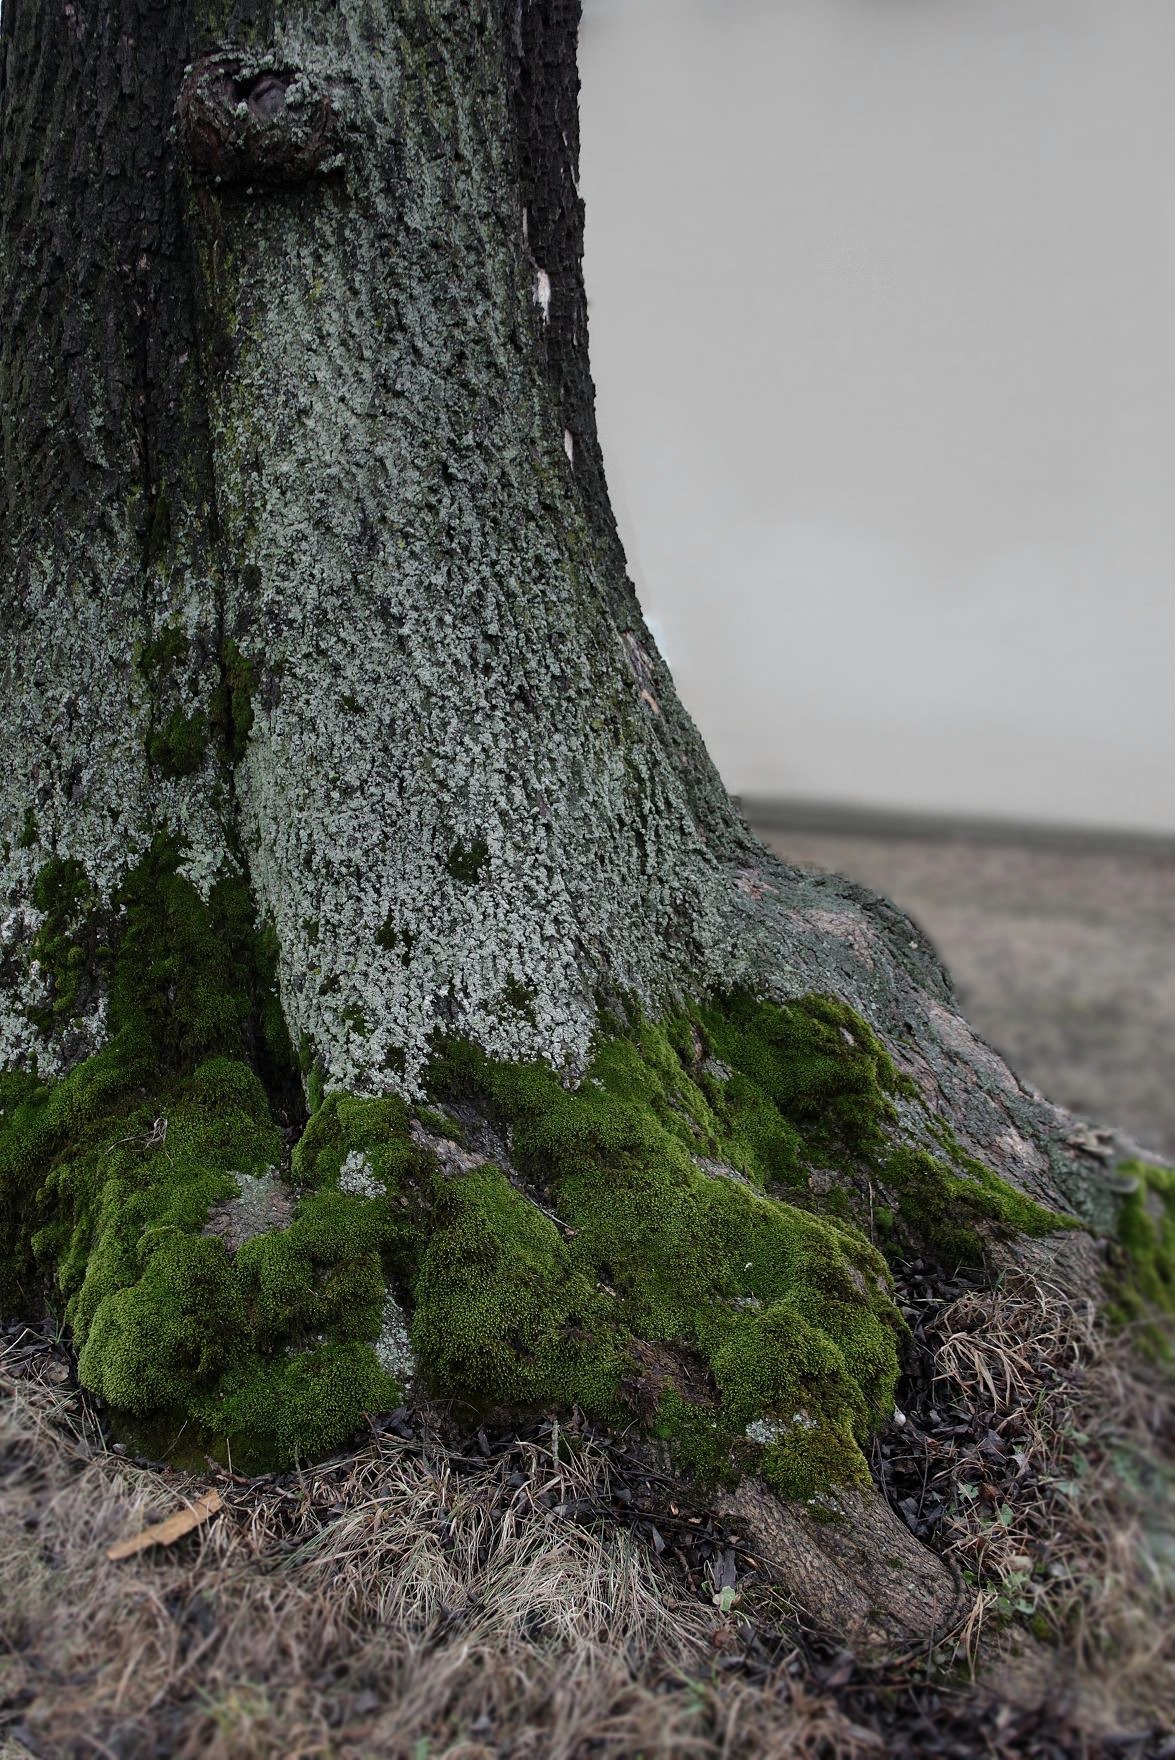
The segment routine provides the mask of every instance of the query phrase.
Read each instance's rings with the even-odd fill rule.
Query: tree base
[[[5,1075],[0,1160],[7,1307],[48,1299],[73,1332],[81,1383],[102,1397],[137,1451],[189,1463],[210,1454],[252,1473],[328,1455],[373,1415],[416,1401],[442,1402],[461,1426],[580,1411],[594,1424],[644,1435],[707,1501],[720,1496],[747,1522],[816,1618],[864,1649],[900,1647],[957,1626],[970,1602],[958,1579],[899,1523],[873,1487],[866,1453],[891,1414],[909,1337],[889,1267],[912,1261],[948,1269],[1047,1251],[1057,1265],[1083,1239],[1074,1218],[1034,1202],[966,1152],[860,1015],[828,994],[778,1004],[738,992],[676,1007],[654,1024],[635,1007],[604,1020],[589,1070],[576,1082],[543,1064],[498,1062],[467,1041],[438,1041],[428,1071],[429,1104],[326,1092],[307,1058],[311,1116],[296,1118],[297,1070],[276,1003],[267,940],[253,929],[247,890],[221,881],[205,903],[177,870],[175,849],[160,844],[125,884],[106,964],[109,1041],[52,1087]],[[1114,1276],[1114,1309],[1162,1348],[1152,1317],[1172,1305],[1173,1176],[1138,1163],[1118,1175],[1126,1222]],[[97,936],[62,875],[41,933],[66,970],[71,944]]]
[[[905,1328],[892,1294],[885,1252],[978,1263],[994,1231],[1039,1235],[1070,1226],[966,1156],[863,1020],[835,998],[814,996],[781,1006],[739,994],[679,1008],[655,1025],[633,1012],[602,1030],[589,1072],[573,1087],[544,1065],[498,1063],[467,1042],[438,1042],[428,1077],[434,1111],[396,1097],[322,1096],[291,1152],[273,1108],[290,1091],[292,1054],[268,1005],[262,939],[249,940],[229,897],[202,902],[160,846],[123,889],[120,937],[110,953],[109,1043],[50,1089],[10,1075],[0,1149],[11,1298],[44,1276],[74,1335],[82,1381],[118,1411],[219,1436],[238,1459],[280,1464],[335,1449],[368,1412],[395,1407],[414,1389],[471,1414],[573,1409],[610,1426],[636,1425],[669,1444],[678,1463],[714,1483],[757,1474],[781,1497],[819,1500],[829,1487],[869,1483],[863,1448],[891,1412]]]

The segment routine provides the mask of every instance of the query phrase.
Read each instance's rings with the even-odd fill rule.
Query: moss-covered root
[[[476,1385],[491,1403],[575,1404],[609,1419],[638,1416],[685,1462],[712,1479],[755,1471],[786,1498],[817,1498],[826,1486],[867,1480],[863,1446],[891,1410],[903,1331],[884,1258],[867,1236],[874,1189],[888,1178],[906,1231],[945,1235],[954,1256],[982,1257],[982,1230],[1061,1225],[951,1146],[952,1164],[922,1152],[935,1200],[917,1209],[912,1163],[895,1163],[891,1140],[908,1087],[868,1026],[836,999],[814,996],[783,1007],[739,994],[653,1025],[638,1018],[614,1025],[579,1088],[569,1092],[545,1066],[496,1064],[466,1044],[445,1047],[430,1072],[435,1096],[462,1117],[492,1121],[491,1163],[449,1184],[414,1290],[414,1336],[433,1382],[455,1396]]]
[[[1175,1170],[1133,1160],[1119,1165],[1117,1183],[1121,1190],[1117,1248],[1113,1256],[1108,1276],[1111,1312],[1118,1321],[1133,1328],[1146,1349],[1169,1362],[1175,1357]]]
[[[335,1092],[320,1102],[283,1173],[284,1142],[270,1106],[292,1063],[274,1008],[270,951],[227,881],[204,903],[176,870],[177,851],[161,844],[127,883],[109,941],[109,1044],[52,1088],[7,1077],[0,1128],[0,1174],[9,1296],[47,1284],[77,1343],[81,1378],[119,1411],[151,1424],[154,1444],[220,1438],[239,1461],[291,1461],[337,1447],[368,1413],[397,1404],[412,1385],[469,1413],[578,1408],[603,1424],[641,1425],[708,1480],[755,1472],[786,1498],[818,1499],[829,1486],[866,1482],[865,1445],[891,1411],[904,1331],[883,1255],[867,1236],[875,1190],[892,1200],[896,1228],[957,1254],[982,1251],[982,1229],[1057,1225],[977,1165],[891,1146],[904,1085],[875,1035],[840,1002],[818,996],[782,1007],[737,995],[653,1025],[635,1016],[602,1034],[589,1074],[572,1092],[545,1065],[496,1063],[466,1042],[439,1047],[430,1074],[437,1112]],[[73,892],[52,933],[66,991]]]

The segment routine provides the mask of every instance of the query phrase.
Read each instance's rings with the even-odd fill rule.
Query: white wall
[[[592,342],[606,461],[637,583],[683,693],[736,791],[1107,826],[1175,830],[1175,102],[1175,7],[1170,0],[586,0],[581,66]]]

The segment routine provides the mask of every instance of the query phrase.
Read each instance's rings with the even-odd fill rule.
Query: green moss
[[[29,849],[35,847],[38,837],[36,817],[31,805],[25,808],[17,847],[21,849]]]
[[[477,882],[488,860],[488,847],[483,839],[478,839],[469,845],[458,843],[450,850],[446,865],[451,876],[461,884],[472,885]]]
[[[338,1445],[363,1411],[398,1399],[400,1390],[371,1354],[387,1290],[382,1254],[393,1250],[403,1227],[384,1204],[336,1190],[308,1192],[290,1226],[246,1242],[234,1255],[205,1228],[213,1208],[237,1197],[241,1176],[256,1176],[281,1163],[284,1146],[259,1069],[281,1090],[293,1074],[289,1046],[273,995],[274,934],[254,925],[247,886],[232,876],[217,882],[206,904],[177,870],[178,848],[161,841],[128,878],[113,906],[117,928],[109,978],[107,1046],[51,1088],[8,1076],[0,1089],[0,1222],[5,1307],[30,1306],[42,1282],[74,1334],[81,1379],[124,1414],[168,1414],[232,1440],[237,1427],[254,1439],[268,1426],[269,1446],[288,1459]],[[72,909],[84,885],[74,870],[54,869],[41,890],[57,911]],[[274,1406],[262,1424],[261,1386]],[[406,1116],[398,1102],[390,1109],[401,1128]]]
[[[288,1227],[255,1237],[240,1248],[235,1261],[236,1280],[244,1299],[253,1335],[260,1347],[267,1351],[294,1335],[327,1334],[338,1342],[365,1342],[378,1334],[385,1293],[381,1254],[390,1245],[395,1223],[387,1206],[335,1190],[312,1193],[299,1206],[297,1216]]]
[[[293,1154],[293,1176],[301,1184],[319,1186],[336,1180],[348,1153],[381,1151],[399,1143],[406,1133],[409,1117],[407,1104],[397,1095],[368,1098],[333,1092],[308,1123]]]
[[[252,663],[242,652],[235,640],[229,636],[222,645],[220,655],[221,678],[212,698],[210,721],[213,736],[231,764],[237,764],[244,756],[254,719],[253,701],[257,687],[256,674]]]
[[[251,1006],[258,1030],[252,1059],[270,1090],[283,1083],[290,1091],[294,1089],[296,1060],[281,1001],[278,976],[280,947],[275,925],[271,919],[255,924],[252,898],[247,886],[239,884],[233,889],[234,913],[234,943],[242,952],[238,954],[238,969],[248,981]]]
[[[878,1164],[878,1180],[916,1241],[947,1267],[982,1264],[985,1232],[993,1226],[1004,1232],[1040,1236],[1077,1225],[1072,1219],[1040,1206],[956,1147],[953,1151],[954,1165],[923,1150],[900,1148],[882,1156]]]
[[[833,997],[814,995],[780,1007],[743,994],[729,997],[721,1011],[709,1010],[700,1016],[718,1058],[742,1073],[814,1147],[836,1142],[860,1150],[877,1150],[885,1142],[885,1128],[897,1119],[892,1097],[899,1094],[917,1096],[913,1081],[899,1073],[875,1032],[844,1003]]]
[[[190,640],[180,624],[173,622],[166,625],[153,640],[141,646],[137,658],[138,670],[150,689],[154,688],[187,662],[190,651]]]
[[[307,1108],[312,1118],[322,1106],[325,1096],[325,1075],[320,1061],[308,1046],[308,1042],[304,1039],[300,1065],[303,1073]]]
[[[151,730],[146,736],[145,745],[148,761],[165,775],[176,778],[192,775],[201,768],[208,748],[209,735],[207,718],[202,710],[188,715],[177,707],[161,725]]]
[[[434,1227],[415,1288],[414,1342],[436,1395],[468,1402],[472,1391],[486,1404],[522,1410],[577,1403],[600,1415],[616,1415],[623,1356],[608,1302],[590,1275],[578,1268],[553,1224],[494,1167],[487,1166],[438,1187],[433,1212]]]
[[[1123,1191],[1118,1219],[1118,1249],[1109,1274],[1112,1313],[1119,1322],[1133,1327],[1144,1345],[1156,1356],[1168,1360],[1175,1356],[1175,1170],[1137,1161],[1121,1163],[1116,1171],[1123,1186],[1135,1182],[1134,1189]]]
[[[49,1000],[29,1009],[29,1019],[47,1035],[77,1016],[88,985],[96,982],[109,953],[102,940],[100,903],[80,861],[54,858],[40,868],[32,889],[32,903],[45,915],[33,938],[31,952],[48,984]]]
[[[0,1127],[21,1106],[35,1098],[43,1096],[46,1089],[36,1076],[24,1070],[0,1070]]]
[[[166,715],[163,708],[179,674],[188,668],[192,655],[192,642],[180,624],[170,623],[137,653],[137,668],[144,681],[153,710],[153,725],[144,742],[149,761],[166,775],[180,777],[194,774],[201,766],[210,747],[214,745],[228,763],[235,764],[243,757],[253,722],[253,699],[256,692],[255,668],[231,636],[222,643],[219,654],[219,680],[205,709],[190,713],[176,705]]]
[[[143,741],[148,761],[165,775],[178,778],[194,774],[201,768],[209,743],[208,718],[201,709],[190,714],[177,705],[164,713],[166,698],[172,696],[176,675],[187,668],[191,655],[191,640],[180,624],[173,622],[163,627],[155,637],[140,648],[136,658],[137,669],[145,685],[152,712],[152,724]]]
[[[634,1009],[602,1035],[586,1078],[572,1090],[547,1065],[496,1063],[466,1042],[439,1045],[428,1078],[438,1110],[417,1113],[434,1155],[401,1098],[324,1094],[310,1046],[301,1057],[314,1105],[288,1170],[298,1206],[290,1222],[230,1250],[203,1230],[210,1212],[283,1154],[262,1072],[290,1061],[288,1042],[263,1048],[273,932],[256,930],[240,883],[220,881],[206,906],[176,871],[176,849],[160,844],[123,889],[110,985],[111,1044],[51,1090],[25,1080],[0,1089],[0,1191],[18,1195],[9,1234],[51,1283],[79,1344],[82,1378],[122,1410],[191,1427],[255,1461],[276,1462],[333,1448],[368,1413],[403,1394],[376,1355],[390,1287],[407,1315],[423,1388],[468,1416],[577,1407],[602,1423],[639,1423],[663,1439],[678,1461],[713,1479],[756,1470],[784,1496],[816,1500],[829,1485],[863,1480],[867,1441],[891,1411],[905,1329],[849,1176],[856,1169],[893,1199],[895,1224],[950,1257],[994,1226],[1035,1230],[1057,1223],[977,1165],[891,1146],[903,1082],[876,1037],[840,1003],[816,996],[784,1007],[735,995],[653,1025]],[[464,1140],[510,1143],[508,1165],[446,1149],[463,1137],[452,1118],[470,1121]],[[820,1200],[807,1187],[809,1170],[842,1167],[847,1182]],[[60,874],[54,894],[72,911],[81,878]]]
[[[893,1198],[902,1240],[952,1261],[977,1257],[990,1231],[1044,1232],[1066,1225],[954,1148],[952,1162],[891,1146],[899,1101],[916,1095],[868,1026],[836,1000],[813,996],[783,1007],[738,994],[653,1026],[636,1018],[614,1025],[578,1090],[568,1091],[546,1067],[493,1064],[468,1046],[447,1045],[432,1069],[436,1095],[483,1109],[511,1141],[513,1166],[559,1223],[504,1252],[513,1212],[501,1183],[468,1194],[477,1220],[449,1236],[444,1276],[420,1289],[415,1332],[425,1363],[446,1338],[445,1389],[485,1387],[507,1402],[520,1396],[495,1354],[508,1327],[488,1316],[510,1263],[524,1268],[529,1307],[549,1341],[565,1337],[569,1322],[550,1305],[553,1291],[596,1289],[610,1304],[599,1314],[574,1300],[575,1324],[596,1335],[595,1360],[611,1365],[628,1353],[629,1368],[616,1385],[587,1392],[575,1352],[527,1348],[526,1398],[608,1406],[636,1380],[656,1405],[652,1424],[685,1461],[710,1474],[734,1474],[752,1465],[788,1497],[865,1475],[864,1444],[891,1409],[903,1326],[891,1296],[886,1263],[866,1238],[870,1203],[855,1196],[881,1185]],[[806,1178],[811,1167],[841,1168],[846,1182],[817,1199]],[[440,1287],[447,1291],[443,1323],[430,1317]],[[489,1359],[473,1346],[489,1339]]]
[[[786,1494],[809,1496],[817,1483],[856,1478],[866,1471],[860,1444],[891,1409],[903,1326],[891,1299],[885,1263],[859,1232],[765,1194],[767,1174],[744,1136],[730,1136],[695,1076],[700,1017],[657,1026],[641,1023],[603,1043],[583,1085],[569,1093],[544,1065],[495,1065],[467,1046],[448,1046],[432,1072],[438,1093],[484,1107],[509,1129],[514,1164],[564,1226],[564,1237],[498,1174],[476,1187],[462,1179],[447,1201],[461,1208],[418,1291],[414,1337],[428,1366],[445,1340],[444,1390],[485,1388],[503,1403],[571,1402],[607,1417],[635,1378],[655,1404],[654,1425],[684,1460],[711,1474],[737,1472],[752,1459]],[[741,1038],[745,1063],[752,1059],[753,1019],[745,1006],[731,1024],[725,1049]],[[792,1048],[772,1005],[760,1005],[777,1057]],[[778,1119],[774,1138],[785,1143],[790,1164],[801,1138]],[[768,1059],[756,1065],[782,1094],[787,1081]],[[762,1115],[772,1103],[757,1087],[752,1113]],[[770,1448],[748,1436],[748,1425],[772,1436]]]
[[[886,1383],[888,1408],[870,1412],[862,1392],[859,1368],[823,1326],[807,1321],[792,1302],[776,1303],[759,1316],[745,1318],[715,1356],[714,1369],[726,1412],[744,1425],[744,1431],[764,1449],[759,1472],[785,1498],[811,1499],[834,1484],[869,1482],[861,1447],[877,1423],[892,1411],[892,1379]]]
[[[223,1379],[214,1394],[197,1407],[197,1417],[211,1434],[235,1440],[234,1460],[256,1470],[284,1466],[292,1460],[322,1458],[359,1429],[364,1418],[395,1408],[402,1392],[397,1382],[382,1369],[371,1344],[327,1342],[305,1349],[282,1363],[252,1360]]]
[[[223,1242],[171,1228],[156,1219],[132,1240],[129,1229],[121,1228],[115,1241],[109,1213],[88,1256],[88,1273],[78,1296],[68,1304],[81,1345],[78,1365],[79,1379],[117,1408],[137,1415],[188,1404],[195,1390],[211,1386],[243,1347],[247,1320]],[[109,1189],[115,1198],[131,1190],[118,1182]],[[149,1245],[151,1232],[161,1232],[159,1243]]]
[[[427,1133],[444,1138],[456,1143],[464,1142],[464,1134],[460,1126],[446,1115],[424,1107],[418,1107],[415,1111],[415,1116],[422,1127]]]

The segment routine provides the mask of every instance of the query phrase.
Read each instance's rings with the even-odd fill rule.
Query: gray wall
[[[586,0],[582,55],[589,289],[603,441],[634,574],[680,686],[734,790],[1098,825],[1175,830],[1175,341],[1172,322],[1175,4],[1150,0]]]

